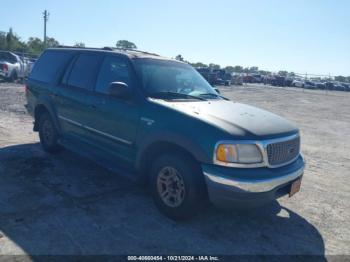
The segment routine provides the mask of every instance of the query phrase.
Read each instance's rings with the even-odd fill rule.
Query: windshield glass
[[[177,98],[181,97],[181,99],[192,99],[195,97],[209,96],[214,99],[219,98],[218,94],[204,78],[192,67],[186,64],[174,61],[170,61],[151,59],[134,59],[135,68],[142,82],[143,87],[149,96],[153,96],[159,94],[185,94],[182,96],[176,96]]]

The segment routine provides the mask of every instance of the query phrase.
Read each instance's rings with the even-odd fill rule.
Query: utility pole
[[[47,37],[46,30],[47,32],[46,27],[47,23],[49,15],[50,14],[46,11],[48,10],[44,10],[43,14],[44,22],[44,48],[46,48],[47,42]]]

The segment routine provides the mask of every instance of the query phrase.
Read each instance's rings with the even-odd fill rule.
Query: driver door
[[[135,143],[139,121],[139,105],[135,96],[135,77],[130,67],[129,61],[125,58],[117,55],[107,55],[103,61],[98,75],[92,99],[92,110],[90,114],[88,126],[91,127],[94,144],[111,154],[114,159],[118,159],[120,164],[128,166],[134,161],[135,155]],[[122,82],[128,85],[131,91],[131,98],[117,98],[110,95],[108,91],[109,85],[113,82]]]

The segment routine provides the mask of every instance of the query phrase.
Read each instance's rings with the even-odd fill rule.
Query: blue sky
[[[139,49],[155,52],[168,57],[174,57],[181,53],[185,59],[192,62],[217,63],[223,66],[229,65],[258,66],[262,69],[273,70],[286,70],[304,73],[342,75],[350,75],[350,0],[250,0],[246,1],[224,0],[172,0],[102,0],[98,1],[70,0],[51,1],[37,0],[26,1],[12,0],[1,2],[0,31],[7,31],[10,26],[25,40],[31,36],[43,37],[42,12],[46,8],[50,13],[48,28],[48,35],[67,45],[82,41],[88,46],[114,46],[117,40],[126,39],[136,43]]]

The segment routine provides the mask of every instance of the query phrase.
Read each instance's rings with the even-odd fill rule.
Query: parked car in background
[[[304,80],[300,78],[295,78],[292,82],[292,86],[300,88],[304,87]]]
[[[272,81],[273,76],[271,75],[266,75],[263,77],[263,81],[264,85],[270,85]]]
[[[271,80],[271,85],[275,86],[279,86],[284,87],[285,85],[285,77],[283,76],[278,75],[274,75]]]
[[[293,79],[290,77],[285,77],[284,84],[284,86],[291,87],[293,82]]]
[[[31,58],[26,58],[27,66],[28,76],[29,74],[33,68],[34,65],[37,59]]]
[[[195,69],[213,86],[215,86],[217,81],[217,74],[213,72],[213,70],[211,68],[207,67],[199,67]]]
[[[219,95],[196,70],[188,64],[140,51],[123,51],[111,48],[98,49],[68,48],[57,48],[44,51],[31,72],[26,88],[27,110],[34,118],[34,131],[38,131],[41,144],[44,150],[53,154],[58,152],[63,147],[82,155],[108,168],[135,180],[147,180],[155,204],[163,214],[175,220],[179,220],[191,217],[207,205],[208,200],[220,207],[234,208],[238,206],[249,207],[263,205],[286,195],[292,196],[300,190],[304,169],[304,161],[300,151],[300,132],[296,126],[280,116],[255,107],[231,101]]]
[[[0,51],[0,77],[6,78],[4,79],[12,82],[20,78],[23,79],[26,77],[28,72],[26,64],[19,56],[11,52],[7,51]]]
[[[322,90],[326,89],[326,87],[325,83],[317,81],[315,82],[314,82],[317,89],[321,89]]]
[[[253,77],[252,82],[255,83],[261,83],[263,82],[263,78],[261,74],[252,74],[251,76]]]
[[[305,81],[304,82],[303,88],[310,89],[316,89],[316,84],[314,82],[307,80]]]
[[[346,88],[344,87],[342,83],[336,82],[334,84],[334,90],[341,91],[345,91]]]
[[[344,88],[344,92],[345,91],[349,92],[350,90],[350,83],[343,83],[341,84]]]
[[[248,74],[247,74],[243,76],[243,82],[246,83],[254,83],[254,77],[252,75]]]
[[[243,77],[240,75],[242,74],[232,73],[231,80],[232,84],[235,85],[243,85]]]
[[[224,69],[214,69],[213,72],[214,73],[216,74],[216,78],[215,85],[223,85],[227,86],[231,85],[232,78],[231,74],[227,73]]]

